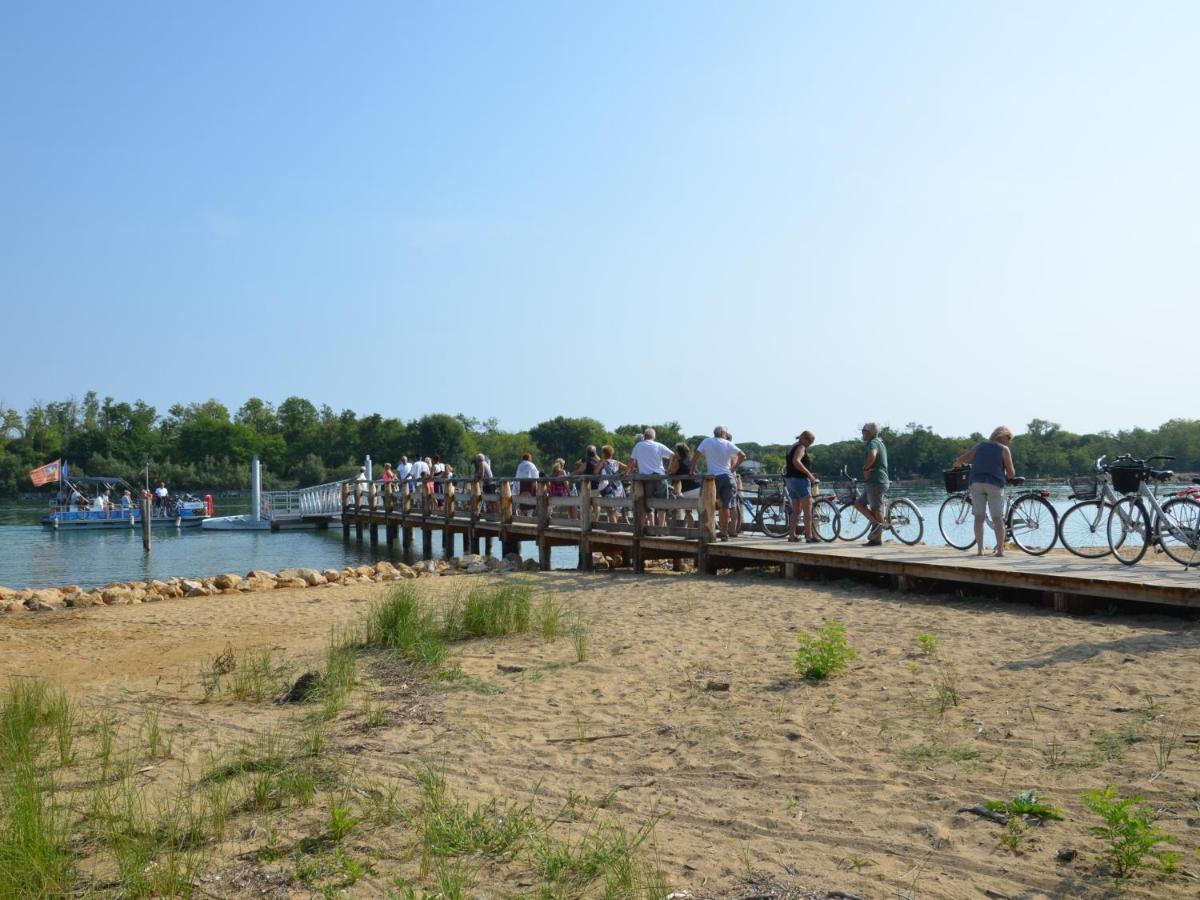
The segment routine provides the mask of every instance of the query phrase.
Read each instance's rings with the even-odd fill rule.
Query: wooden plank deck
[[[432,533],[443,532],[443,550],[450,548],[450,535],[463,534],[465,544],[498,538],[507,551],[520,542],[536,542],[542,567],[548,569],[550,546],[580,546],[580,568],[590,569],[592,551],[618,551],[640,572],[647,558],[691,559],[704,571],[757,565],[790,567],[786,571],[844,571],[888,576],[901,591],[910,587],[915,579],[1037,592],[1052,597],[1057,609],[1070,609],[1076,598],[1161,604],[1200,608],[1200,569],[1186,570],[1167,558],[1150,553],[1138,566],[1125,567],[1112,558],[1085,560],[1059,549],[1037,558],[1011,547],[1004,557],[981,556],[943,546],[906,546],[892,540],[874,548],[855,543],[794,544],[757,533],[744,534],[728,542],[714,540],[715,491],[705,490],[697,504],[699,527],[688,529],[583,521],[579,518],[551,518],[551,509],[566,506],[579,512],[594,502],[585,489],[570,502],[551,504],[545,492],[527,502],[538,504],[535,514],[514,515],[517,499],[510,494],[470,496],[470,487],[450,512],[435,507],[428,495],[365,505],[345,497],[342,520],[346,538],[353,527],[360,541],[365,530],[377,544],[379,526],[385,528],[389,545],[403,532],[407,549],[415,532],[422,532],[422,556],[432,557]],[[639,486],[628,502],[636,522],[649,504]],[[499,512],[485,512],[485,504],[493,504]],[[671,510],[680,508],[678,500],[669,502]]]

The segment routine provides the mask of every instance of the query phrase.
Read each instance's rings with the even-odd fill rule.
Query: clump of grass
[[[938,680],[934,688],[933,705],[939,716],[943,716],[952,708],[957,707],[961,698],[957,688],[957,683],[953,672],[945,667],[939,667]]]
[[[532,585],[522,582],[506,581],[498,584],[474,587],[463,597],[457,598],[446,611],[443,634],[448,641],[466,638],[491,637],[522,633],[529,630],[531,617]]]
[[[824,680],[840,672],[858,655],[856,650],[847,643],[845,626],[835,619],[829,619],[821,629],[813,634],[803,633],[798,636],[799,647],[794,657],[794,663],[797,670],[804,678],[812,681]]]
[[[916,745],[901,752],[901,757],[908,765],[923,765],[930,768],[944,762],[968,762],[979,758],[979,752],[969,746],[961,745],[946,745],[938,741]]]
[[[71,896],[76,875],[75,862],[70,848],[71,826],[64,804],[60,803],[53,780],[49,774],[40,770],[33,758],[5,757],[0,759],[0,808],[4,812],[0,824],[0,896],[9,897]],[[23,714],[6,703],[5,713]],[[16,721],[6,718],[4,725],[19,725]],[[14,700],[10,692],[5,701]]]
[[[566,610],[563,604],[552,594],[545,594],[542,598],[536,614],[536,625],[541,634],[544,643],[552,643],[557,640],[563,628],[563,622]]]
[[[1092,739],[1097,754],[1107,761],[1118,761],[1122,759],[1127,749],[1134,744],[1141,742],[1142,738],[1133,726],[1125,726],[1117,732],[1100,732]]]
[[[357,660],[358,646],[348,634],[335,632],[331,636],[327,650],[325,670],[320,679],[319,694],[322,700],[324,718],[328,720],[337,716],[357,682]]]
[[[367,615],[365,639],[368,646],[375,646],[395,652],[408,661],[427,668],[438,668],[446,658],[447,649],[434,611],[422,603],[414,586],[406,583],[394,587],[387,596],[373,604]]]
[[[578,623],[571,628],[571,636],[576,662],[581,663],[587,660],[588,656],[588,630],[586,625],[582,623]]]
[[[1154,753],[1157,772],[1164,772],[1167,768],[1173,753],[1179,742],[1181,732],[1177,723],[1163,720],[1154,736]]]
[[[455,798],[449,793],[443,772],[432,767],[426,767],[415,774],[422,793],[421,805],[416,821],[422,844],[422,852],[430,857],[441,858],[478,854],[497,859],[510,859],[527,837],[536,830],[537,824],[529,806],[520,807],[513,803],[502,805],[494,798],[486,804],[474,806]]]
[[[1023,792],[1008,801],[998,801],[990,800],[985,802],[985,807],[991,810],[1002,812],[1010,816],[1027,816],[1043,820],[1052,820],[1061,821],[1063,816],[1060,810],[1041,801],[1038,797],[1036,791],[1031,789]]]
[[[643,860],[642,847],[651,839],[658,820],[653,816],[633,833],[619,823],[593,820],[575,840],[557,838],[547,832],[537,833],[531,843],[529,854],[535,870],[542,881],[541,895],[550,897],[583,896],[595,885],[601,886],[605,897],[662,897],[670,892],[657,859]]]
[[[1084,805],[1103,820],[1103,825],[1090,827],[1089,831],[1107,842],[1111,874],[1117,879],[1129,878],[1145,865],[1148,858],[1156,859],[1167,867],[1178,867],[1178,854],[1156,849],[1161,844],[1173,839],[1170,835],[1154,826],[1156,815],[1140,796],[1121,799],[1110,785],[1101,790],[1087,791],[1081,797]]]
[[[939,643],[939,639],[937,635],[933,633],[921,633],[916,636],[916,641],[921,654],[927,657],[933,657],[937,655]]]

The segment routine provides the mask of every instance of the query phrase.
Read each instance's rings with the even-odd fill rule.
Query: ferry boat
[[[67,476],[64,463],[59,492],[51,501],[49,513],[41,520],[43,527],[67,530],[136,528],[142,525],[141,493],[117,476]],[[164,505],[152,498],[151,526],[156,527],[164,526],[183,527],[198,526],[214,513],[211,494],[199,499],[187,494],[169,497]]]

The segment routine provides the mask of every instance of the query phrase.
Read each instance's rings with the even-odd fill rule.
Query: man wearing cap
[[[867,445],[867,454],[863,469],[865,485],[854,506],[872,523],[865,546],[882,546],[882,510],[885,495],[890,485],[887,450],[879,434],[878,426],[873,422],[867,422],[862,429],[863,440]]]

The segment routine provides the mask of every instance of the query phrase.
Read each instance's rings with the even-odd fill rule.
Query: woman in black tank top
[[[812,487],[819,481],[811,471],[807,449],[816,439],[810,431],[804,431],[798,436],[796,441],[789,449],[785,465],[785,482],[791,502],[791,509],[789,517],[789,542],[796,542],[800,540],[797,534],[800,516],[803,512],[805,527],[805,541],[814,543],[817,539],[812,519]]]
[[[682,442],[675,446],[674,454],[667,470],[668,477],[677,479],[678,496],[685,497],[698,496],[700,484],[694,477],[695,461],[687,444]],[[685,510],[684,521],[685,525],[690,525],[692,521],[692,510]]]

